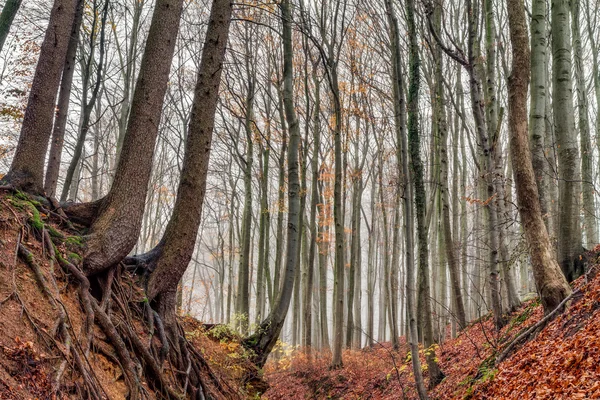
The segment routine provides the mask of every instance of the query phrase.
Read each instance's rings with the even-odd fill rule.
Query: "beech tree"
[[[172,335],[178,336],[175,325],[176,311],[176,297],[177,287],[193,255],[202,214],[202,208],[204,201],[215,114],[217,106],[221,74],[231,19],[231,9],[232,5],[230,0],[214,0],[212,5],[198,73],[185,147],[185,151],[177,195],[172,214],[160,243],[148,253],[128,259],[129,263],[143,263],[150,273],[146,291],[148,299],[155,302],[159,313]]]
[[[552,108],[556,137],[558,160],[559,213],[558,218],[558,259],[564,274],[570,282],[582,274],[577,265],[577,259],[581,252],[582,239],[579,218],[581,204],[579,200],[579,194],[581,190],[581,170],[579,166],[579,148],[575,131],[572,76],[572,49],[570,25],[570,13],[569,2],[564,0],[555,0],[551,2],[552,56]]]
[[[244,343],[255,351],[255,363],[260,366],[264,365],[280,334],[291,301],[298,260],[297,254],[300,243],[299,216],[300,203],[299,192],[300,187],[299,176],[298,150],[300,141],[300,131],[293,101],[293,58],[292,33],[293,15],[290,0],[283,0],[280,7],[282,26],[282,34],[284,65],[283,76],[283,98],[285,110],[285,115],[290,134],[288,152],[288,221],[286,258],[281,290],[271,312],[248,339]]]

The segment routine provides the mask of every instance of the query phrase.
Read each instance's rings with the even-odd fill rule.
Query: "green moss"
[[[66,238],[65,242],[67,245],[71,245],[79,247],[83,247],[84,245],[84,238],[81,236],[70,236]]]
[[[20,191],[17,190],[14,194],[13,197],[17,199],[25,201],[29,201],[30,200],[28,196],[24,192]]]
[[[82,257],[78,254],[73,252],[69,252],[68,255],[69,260],[73,263],[79,263],[81,260],[82,262]]]
[[[49,225],[46,225],[46,229],[47,229],[51,237],[57,238],[60,239],[64,239],[64,235],[53,227]]]

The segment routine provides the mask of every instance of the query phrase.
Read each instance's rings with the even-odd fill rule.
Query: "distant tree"
[[[570,25],[570,13],[569,0],[553,0],[551,4],[552,56],[552,107],[556,138],[558,161],[559,212],[558,219],[558,260],[565,275],[569,281],[573,280],[583,273],[579,269],[577,259],[581,252],[582,240],[580,218],[581,204],[579,200],[581,189],[581,170],[579,166],[580,159],[579,146],[575,130],[572,75],[572,47]]]
[[[290,134],[288,152],[288,217],[287,244],[285,266],[283,273],[281,289],[273,308],[270,313],[251,336],[244,341],[246,345],[255,351],[256,355],[254,360],[256,364],[263,367],[279,336],[288,311],[292,296],[296,271],[299,267],[297,254],[300,243],[300,232],[298,228],[299,220],[300,199],[299,194],[300,189],[298,152],[300,140],[300,131],[294,105],[293,90],[293,58],[292,33],[293,17],[290,0],[283,0],[280,6],[283,31],[282,33],[284,69],[283,74],[283,96],[286,120],[288,125]]]
[[[418,103],[420,87],[420,69],[421,63],[419,54],[415,12],[416,14],[415,0],[406,0],[409,47],[409,82],[407,102],[407,111],[408,115],[407,126],[408,148],[414,191],[413,196],[417,225],[418,265],[418,274],[417,278],[419,287],[418,292],[423,294],[421,310],[423,321],[423,334],[425,347],[430,348],[434,343],[430,298],[429,267],[429,259],[426,222],[426,197],[424,181],[424,169],[420,151],[420,136]],[[430,387],[434,387],[441,382],[444,376],[440,368],[434,351],[428,351],[426,357],[430,381],[429,382]]]

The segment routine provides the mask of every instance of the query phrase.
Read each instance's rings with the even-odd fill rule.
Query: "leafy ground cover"
[[[543,316],[543,310],[537,299],[526,302],[510,316],[510,322],[499,332],[495,331],[490,316],[486,316],[472,323],[455,338],[449,339],[436,348],[436,353],[446,377],[442,383],[429,393],[433,399],[600,399],[600,276],[597,263],[600,247],[589,255],[591,267],[588,274],[574,282],[573,287],[576,292],[566,310],[526,342],[516,347],[509,357],[497,364],[495,359],[518,335],[538,322]],[[300,351],[270,362],[265,369],[265,376],[271,388],[263,396],[270,400],[285,399],[417,399],[407,344],[403,339],[400,351],[393,351],[388,344],[378,345],[372,349],[348,350],[344,352],[344,369],[329,370],[330,355],[327,351],[310,356]]]

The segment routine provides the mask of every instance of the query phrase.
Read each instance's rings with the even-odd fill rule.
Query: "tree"
[[[52,9],[48,26],[42,43],[39,57],[19,138],[19,142],[8,174],[2,180],[22,190],[38,193],[43,193],[44,168],[47,148],[51,133],[57,94],[65,61],[72,28],[77,6],[77,0],[55,0]]]
[[[412,354],[418,354],[418,339],[415,303],[414,264],[414,225],[412,195],[412,184],[408,158],[408,143],[406,131],[406,117],[403,82],[401,76],[400,39],[398,21],[391,0],[386,0],[385,4],[390,33],[392,55],[392,69],[394,105],[394,111],[396,127],[397,147],[396,155],[398,163],[399,173],[403,178],[404,189],[403,204],[405,244],[406,276],[406,303],[408,323],[408,340]],[[419,357],[411,357],[417,391],[421,400],[428,399],[427,391],[423,379],[422,371]]]
[[[545,148],[547,139],[546,124],[546,114],[547,90],[546,86],[547,74],[546,52],[547,48],[546,37],[547,33],[546,24],[547,11],[546,6],[546,0],[533,0],[532,5],[531,32],[531,88],[529,124],[530,130],[530,144],[533,167],[536,179],[542,215],[545,219],[547,229],[551,234],[552,230],[551,219],[549,215],[550,209],[549,177],[548,179],[549,167],[545,154]]]
[[[444,99],[442,50],[437,45],[434,51],[435,63],[435,81],[436,89],[435,94],[434,113],[435,123],[438,135],[440,158],[440,191],[442,206],[442,224],[444,245],[450,273],[452,292],[453,309],[454,309],[458,323],[461,329],[466,328],[466,317],[460,284],[460,275],[459,266],[456,248],[453,241],[453,236],[458,234],[457,230],[452,232],[450,217],[450,208],[448,174],[447,135],[446,105]],[[442,9],[442,4],[436,3],[434,14],[435,23],[438,27],[441,23]],[[457,174],[458,170],[453,173]]]
[[[418,101],[420,86],[420,60],[415,18],[415,0],[406,0],[406,6],[409,42],[409,83],[407,103],[408,117],[407,128],[408,146],[414,191],[413,195],[417,225],[418,263],[418,272],[419,292],[423,294],[421,311],[424,325],[423,330],[425,348],[429,349],[426,356],[430,380],[429,387],[434,387],[441,382],[444,376],[436,360],[435,352],[430,348],[434,343],[430,299],[427,231],[425,218],[426,214],[426,198],[423,173],[423,165],[420,153],[420,141]]]
[[[590,137],[590,129],[588,115],[587,85],[585,80],[584,71],[584,65],[580,21],[580,0],[571,0],[571,6],[572,28],[572,38],[574,54],[574,73],[576,86],[578,115],[578,125],[580,137],[581,159],[582,195],[582,203],[585,238],[585,248],[593,248],[598,242],[598,238],[594,189],[594,179],[592,162],[593,154]]]
[[[294,107],[293,92],[293,62],[292,29],[293,19],[290,0],[283,0],[280,6],[283,31],[282,35],[283,49],[283,96],[286,119],[290,134],[288,150],[288,223],[285,268],[282,280],[282,286],[274,306],[269,314],[252,335],[245,340],[246,345],[255,351],[254,361],[260,368],[264,365],[280,334],[291,301],[298,262],[297,254],[300,243],[300,236],[299,223],[300,197],[299,165],[298,152],[300,140],[300,131],[298,121]]]
[[[570,9],[568,0],[553,0],[551,7],[552,49],[552,86],[553,90],[552,99],[552,106],[557,145],[559,189],[558,242],[558,260],[568,281],[572,281],[581,274],[577,267],[577,258],[581,252],[581,235],[579,218],[580,212],[579,194],[581,189],[581,171],[579,167],[579,150],[575,131],[572,77],[572,49],[569,19]]]
[[[63,148],[65,131],[68,117],[70,100],[78,46],[80,29],[83,18],[84,0],[78,0],[76,12],[74,19],[63,69],[53,129],[50,149],[44,184],[44,190],[47,196],[54,197],[56,193],[56,189],[60,170],[61,156]]]
[[[0,51],[2,50],[12,24],[17,13],[21,5],[22,0],[7,0],[0,14]]]
[[[65,177],[62,193],[60,197],[60,201],[66,201],[72,185],[76,170],[80,164],[80,160],[87,135],[90,129],[91,121],[91,115],[97,101],[103,78],[103,72],[105,61],[105,47],[106,43],[105,32],[109,6],[109,1],[105,1],[101,16],[100,27],[98,31],[98,10],[96,10],[97,5],[95,1],[93,11],[94,15],[92,25],[90,31],[90,45],[88,59],[82,63],[82,78],[83,82],[82,99],[82,111],[80,127],[72,158]],[[92,86],[91,79],[92,69],[95,59],[96,45],[99,45],[98,56],[99,58],[96,64],[95,81]],[[96,37],[99,31],[99,43],[96,43]],[[91,95],[88,101],[88,94],[91,90]],[[64,129],[62,133],[64,136]]]
[[[175,206],[164,234],[158,245],[148,253],[138,258],[144,261],[147,267],[151,272],[146,291],[149,299],[157,304],[159,314],[170,329],[174,329],[176,310],[175,304],[177,287],[192,257],[200,224],[206,188],[206,183],[214,125],[215,113],[217,106],[221,74],[229,32],[232,5],[230,0],[214,0],[212,6],[196,84],[187,138],[185,142],[185,151]]]
[[[552,311],[570,294],[571,290],[554,257],[547,230],[542,217],[540,204],[528,141],[527,110],[527,94],[529,82],[529,75],[530,57],[524,4],[522,0],[507,0],[509,28],[512,47],[512,69],[509,81],[509,122],[511,158],[515,177],[519,210],[530,252],[536,285],[546,314]]]
[[[99,201],[97,215],[93,220],[87,240],[83,263],[84,271],[88,276],[99,273],[117,264],[132,250],[139,237],[148,185],[152,168],[152,163],[157,133],[180,21],[183,0],[157,0],[154,11],[131,107],[127,130],[112,186],[106,197]]]

